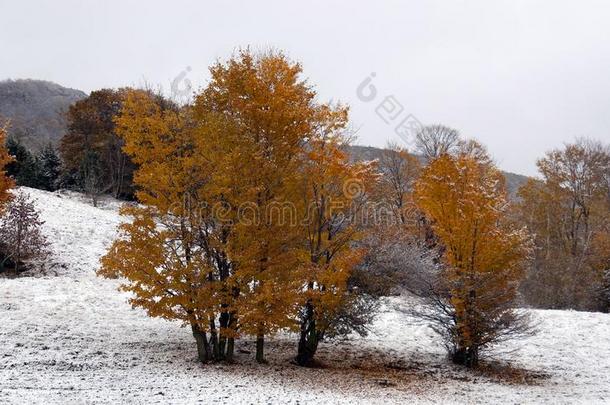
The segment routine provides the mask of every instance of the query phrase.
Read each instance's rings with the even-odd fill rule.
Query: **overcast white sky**
[[[442,123],[459,129],[463,135],[477,138],[487,145],[502,169],[525,174],[535,174],[535,158],[577,136],[587,136],[610,142],[610,1],[389,1],[164,1],[48,1],[0,0],[0,78],[41,78],[88,92],[99,88],[141,84],[144,80],[170,88],[171,80],[190,67],[185,77],[197,88],[208,80],[207,67],[218,58],[227,58],[237,47],[250,45],[256,49],[279,48],[303,64],[306,76],[315,84],[322,100],[341,100],[351,105],[353,127],[358,128],[358,144],[382,146],[390,139],[398,140],[393,130],[399,120],[411,114],[424,124]],[[405,108],[401,114],[388,125],[374,110],[390,94]],[[357,88],[373,71],[377,98],[367,103],[357,98]]]

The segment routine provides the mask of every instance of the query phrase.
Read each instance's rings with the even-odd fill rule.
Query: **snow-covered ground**
[[[511,366],[495,364],[486,371],[471,372],[449,364],[438,340],[429,328],[393,309],[393,305],[405,305],[398,300],[389,301],[368,338],[323,344],[318,357],[327,367],[320,369],[303,369],[290,364],[295,348],[295,337],[286,335],[270,340],[267,349],[269,365],[258,365],[253,360],[254,343],[249,338],[239,341],[236,365],[202,365],[197,362],[193,339],[188,330],[176,323],[147,317],[143,311],[132,309],[126,302],[126,295],[117,291],[118,281],[101,279],[95,276],[99,258],[115,236],[118,223],[117,204],[110,202],[99,208],[94,208],[77,195],[26,190],[37,200],[55,255],[46,275],[0,280],[0,403],[318,403],[610,403],[610,315],[567,311],[532,311],[540,323],[538,335],[502,348]]]

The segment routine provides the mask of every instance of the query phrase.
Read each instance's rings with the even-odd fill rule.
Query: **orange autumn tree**
[[[219,233],[211,225],[205,209],[209,197],[206,189],[212,170],[209,164],[197,152],[203,140],[196,137],[188,112],[171,106],[164,108],[149,93],[142,91],[128,92],[121,114],[117,119],[117,133],[125,142],[124,150],[138,166],[133,179],[138,188],[137,196],[142,205],[129,206],[121,212],[132,220],[122,225],[119,239],[115,241],[109,251],[102,259],[102,266],[98,274],[107,277],[123,277],[125,281],[121,288],[133,293],[132,305],[143,308],[152,316],[181,320],[191,328],[197,344],[199,359],[204,362],[219,356],[218,349],[207,336],[216,334],[215,324],[222,290],[217,286],[218,275],[224,263],[217,263],[212,252],[216,254],[214,237]]]
[[[344,123],[344,111],[316,103],[316,92],[301,78],[301,67],[277,52],[256,55],[246,50],[224,63],[219,62],[211,67],[212,81],[196,96],[193,104],[182,108],[163,108],[146,92],[130,92],[117,121],[117,133],[125,143],[124,150],[138,167],[134,177],[141,205],[124,210],[132,221],[122,226],[122,234],[102,260],[101,276],[126,278],[122,288],[135,294],[131,304],[147,309],[149,315],[181,320],[192,328],[201,361],[232,359],[235,339],[244,335],[257,336],[257,361],[264,362],[264,338],[284,329],[298,329],[298,312],[305,303],[311,262],[305,243],[304,228],[299,221],[304,210],[304,179],[312,145],[322,126],[334,133]],[[326,278],[329,297],[345,289],[344,270],[351,267],[346,259],[337,260],[340,276]],[[328,298],[324,308],[338,301]]]
[[[6,132],[4,127],[0,127],[0,214],[2,213],[6,204],[11,198],[10,189],[15,186],[13,180],[8,177],[4,169],[8,163],[10,163],[13,159],[9,154],[5,146],[6,136]]]
[[[264,363],[264,336],[272,335],[282,329],[295,327],[294,317],[299,306],[305,259],[299,248],[299,229],[296,225],[296,205],[299,200],[297,185],[304,157],[304,149],[318,117],[315,93],[301,77],[301,65],[291,62],[281,53],[271,52],[256,55],[245,49],[226,63],[218,63],[211,67],[212,80],[205,90],[196,97],[194,108],[196,121],[202,122],[212,117],[226,123],[227,127],[220,138],[210,143],[214,150],[210,157],[220,169],[214,176],[214,183],[228,212],[224,219],[231,223],[231,234],[227,244],[227,252],[233,265],[232,272],[233,289],[239,291],[234,302],[240,333],[256,336],[256,359]]]
[[[516,229],[507,221],[506,214],[507,205],[502,175],[491,163],[487,156],[480,153],[482,149],[478,146],[476,154],[466,151],[453,156],[445,154],[434,160],[424,171],[416,187],[415,198],[419,207],[431,222],[433,231],[439,239],[443,248],[442,263],[444,268],[430,284],[430,298],[433,310],[426,315],[434,321],[436,330],[444,337],[454,362],[471,367],[477,366],[480,350],[511,336],[527,331],[527,318],[515,308],[518,286],[524,271],[524,262],[530,251],[529,236],[522,230]]]
[[[301,77],[301,65],[290,61],[280,53],[272,52],[255,55],[246,50],[225,64],[219,63],[211,67],[213,81],[196,99],[194,108],[196,121],[202,122],[212,117],[225,123],[226,127],[219,138],[210,139],[210,156],[222,170],[216,172],[214,183],[227,211],[224,219],[231,223],[231,235],[227,244],[227,251],[232,263],[232,290],[239,291],[233,304],[238,320],[239,333],[257,336],[257,361],[264,361],[264,338],[282,329],[296,329],[299,325],[295,320],[307,302],[315,302],[319,328],[313,328],[318,335],[322,332],[334,333],[339,308],[348,308],[347,280],[359,254],[350,244],[356,234],[346,220],[339,222],[337,218],[352,215],[354,196],[345,197],[343,183],[349,179],[365,182],[371,171],[366,165],[352,165],[341,150],[347,118],[347,108],[315,102],[316,92]]]
[[[361,217],[367,187],[372,188],[376,180],[375,167],[368,163],[351,163],[343,147],[350,140],[345,135],[348,110],[344,108],[332,109],[324,105],[319,112],[318,127],[309,140],[306,160],[302,175],[303,218],[301,222],[306,254],[309,260],[305,289],[305,300],[300,312],[300,335],[296,360],[299,365],[308,366],[312,364],[319,342],[328,337],[346,334],[353,331],[364,334],[364,326],[371,320],[364,295],[349,291],[348,282],[356,265],[360,263],[364,251],[353,244],[360,238],[361,231],[358,227],[358,221]]]

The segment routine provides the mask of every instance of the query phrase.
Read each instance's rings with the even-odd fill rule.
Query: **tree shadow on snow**
[[[471,370],[452,364],[445,355],[437,353],[408,353],[346,342],[326,343],[320,347],[316,365],[310,368],[299,367],[294,362],[296,342],[280,338],[268,341],[266,347],[268,365],[260,365],[254,362],[254,343],[244,339],[237,344],[236,364],[226,366],[233,372],[273,381],[281,381],[281,384],[314,387],[321,390],[343,391],[352,386],[373,390],[382,389],[396,390],[404,392],[423,393],[448,382],[475,383],[481,382],[508,385],[541,385],[551,376],[543,372],[523,368],[505,362],[483,361],[477,369]]]

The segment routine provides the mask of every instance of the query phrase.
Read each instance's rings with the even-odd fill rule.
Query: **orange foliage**
[[[5,145],[6,137],[6,133],[4,128],[0,127],[0,211],[2,210],[5,204],[11,199],[10,189],[15,186],[13,180],[8,177],[4,169],[6,165],[14,159],[9,155]]]
[[[444,248],[443,260],[446,265],[444,281],[449,291],[449,302],[455,313],[456,342],[457,350],[477,348],[494,340],[501,332],[495,322],[510,313],[524,269],[524,261],[529,253],[529,237],[524,231],[513,229],[505,218],[507,205],[501,173],[489,163],[489,158],[477,158],[471,154],[461,154],[457,156],[443,155],[435,160],[424,170],[416,188],[416,200],[419,207],[431,221],[434,233],[438,236]]]
[[[210,333],[213,344],[245,334],[264,336],[286,328],[295,328],[298,310],[305,302],[306,286],[313,281],[328,288],[316,298],[322,308],[331,308],[340,302],[349,274],[359,254],[348,245],[356,233],[351,228],[341,237],[324,235],[313,241],[305,221],[308,203],[320,201],[313,189],[325,188],[324,195],[346,204],[342,212],[349,213],[348,204],[354,197],[343,197],[343,180],[354,178],[365,183],[367,168],[349,164],[335,136],[347,123],[347,110],[316,104],[314,91],[300,77],[302,68],[276,53],[256,55],[243,51],[226,63],[218,63],[211,67],[212,81],[196,98],[194,105],[178,109],[162,109],[147,92],[128,91],[120,116],[116,120],[116,131],[125,143],[124,150],[138,167],[133,179],[138,188],[137,197],[144,206],[132,206],[123,211],[133,220],[121,227],[121,236],[102,260],[101,276],[127,278],[122,288],[135,294],[131,304],[147,309],[150,315],[182,320],[193,328],[195,336]],[[323,221],[329,221],[341,212],[332,212],[329,204],[320,213]],[[325,259],[318,261],[312,258],[316,255]]]
[[[335,111],[324,109],[320,112],[325,117],[319,120],[326,124],[310,141],[302,178],[303,212],[303,234],[306,244],[306,252],[310,261],[307,277],[307,298],[314,307],[318,323],[316,327],[321,333],[332,327],[333,318],[349,298],[346,294],[348,278],[364,253],[361,249],[355,248],[353,242],[358,240],[361,235],[355,224],[356,216],[360,214],[359,205],[365,202],[366,192],[374,185],[376,177],[376,168],[368,163],[351,163],[348,156],[341,148],[344,138],[338,130],[344,129],[347,119],[347,110],[339,109]]]

